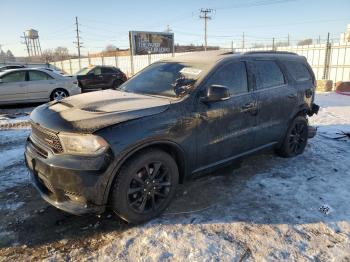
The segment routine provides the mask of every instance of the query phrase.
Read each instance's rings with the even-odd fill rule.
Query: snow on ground
[[[0,108],[0,130],[6,128],[25,128],[29,126],[29,121],[28,123],[30,111],[31,112],[35,107],[27,107],[13,108],[13,105],[12,107],[4,108]]]
[[[0,192],[17,185],[28,183],[28,171],[24,164],[24,156],[23,158],[25,141],[29,133],[29,129],[19,129],[15,130],[0,130]]]
[[[36,244],[31,245],[24,241],[25,237],[16,232],[26,232],[31,229],[18,226],[14,232],[4,226],[0,235],[0,243],[13,243],[21,246],[17,247],[6,246],[0,253],[0,260],[29,260],[44,259],[48,260],[157,261],[341,261],[350,261],[350,142],[349,138],[335,139],[339,133],[349,131],[350,127],[350,97],[333,93],[317,94],[316,101],[321,107],[319,114],[310,119],[310,124],[318,126],[318,132],[315,138],[311,139],[304,153],[296,158],[280,158],[269,152],[250,157],[244,161],[240,169],[222,169],[213,174],[180,186],[176,197],[166,212],[160,217],[142,225],[134,226],[116,226],[108,227],[103,219],[92,222],[85,217],[69,217],[67,222],[53,223],[51,227],[35,222],[41,219],[42,223],[49,224],[54,211],[61,215],[56,209],[50,208],[36,217],[32,214],[25,217],[28,227],[35,227],[32,238]],[[11,156],[18,154],[22,145],[6,141],[24,141],[24,132],[0,131],[0,144],[5,144],[4,150],[0,146],[0,166],[6,166],[2,160],[6,158],[8,163],[15,161]],[[28,212],[25,208],[36,203],[27,202],[23,205],[24,199],[9,197],[10,201],[3,208],[14,209],[18,212]],[[65,227],[78,222],[81,229],[72,227],[73,235],[65,231]],[[20,182],[22,163],[12,175]],[[0,187],[7,180],[1,176]],[[55,235],[54,240],[47,235]],[[5,241],[1,241],[2,238],[10,239]],[[78,238],[84,233],[83,239]]]

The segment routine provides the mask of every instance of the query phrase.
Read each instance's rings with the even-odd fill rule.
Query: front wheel
[[[175,190],[179,180],[179,176],[177,164],[170,155],[163,151],[155,149],[151,149],[142,151],[130,159],[121,169],[113,185],[111,197],[111,206],[113,211],[120,217],[130,223],[136,224],[147,221],[155,217],[165,210],[169,204],[175,193]]]
[[[282,145],[277,151],[278,154],[284,157],[293,157],[302,153],[303,153],[304,150],[306,146],[308,137],[308,124],[307,119],[303,116],[297,116],[292,122],[288,129]]]

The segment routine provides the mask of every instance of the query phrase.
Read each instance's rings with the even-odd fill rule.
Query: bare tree
[[[64,60],[69,58],[69,53],[68,48],[64,47],[57,47],[56,49],[55,47],[54,53],[55,59],[60,60]]]
[[[313,43],[313,40],[309,38],[307,39],[302,40],[297,43],[298,46],[307,45],[309,45]]]
[[[43,51],[42,54],[42,59],[47,63],[54,61],[55,57],[55,51],[52,49],[47,49]]]
[[[6,60],[11,62],[15,62],[16,60],[15,56],[13,54],[10,50],[7,50],[6,55]]]
[[[105,51],[108,52],[113,52],[119,49],[114,45],[112,44],[110,44],[106,46]]]

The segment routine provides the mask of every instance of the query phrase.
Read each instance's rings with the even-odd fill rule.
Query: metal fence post
[[[115,53],[115,65],[118,69],[118,57]]]
[[[330,33],[328,33],[326,46],[325,55],[324,68],[322,80],[327,80],[329,77],[330,58],[331,52],[331,44],[329,40],[330,37]]]
[[[70,74],[72,75],[73,74],[72,69],[72,64],[71,59],[69,59],[70,69]]]

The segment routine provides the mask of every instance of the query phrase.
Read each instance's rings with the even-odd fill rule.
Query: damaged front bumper
[[[102,155],[98,158],[86,158],[74,156],[54,155],[49,153],[47,157],[39,153],[40,147],[28,138],[25,153],[25,161],[30,173],[31,180],[33,185],[38,191],[43,199],[57,208],[72,214],[79,215],[87,213],[103,213],[105,209],[104,196],[105,188],[110,172],[109,168],[110,158]]]

